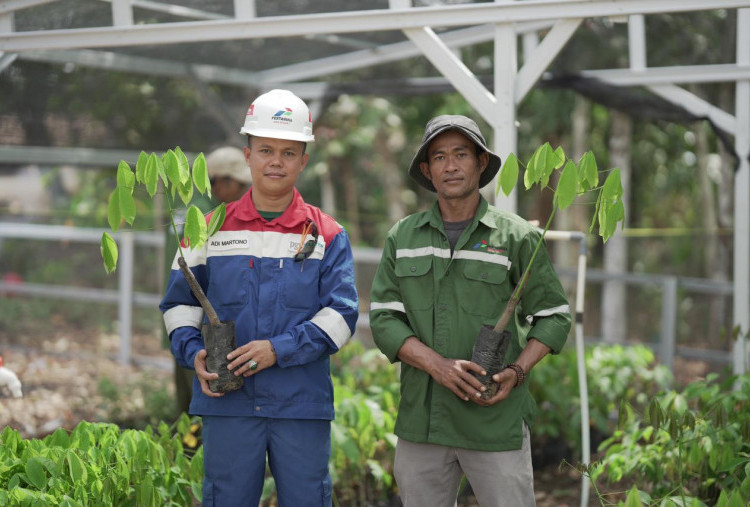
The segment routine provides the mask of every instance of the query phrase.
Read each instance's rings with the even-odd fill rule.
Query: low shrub
[[[601,481],[608,485],[619,484],[638,485],[628,493],[627,505],[689,505],[746,506],[750,500],[750,375],[731,376],[720,383],[717,375],[711,374],[707,379],[691,383],[682,392],[668,391],[656,397],[640,412],[626,402],[621,406],[619,428],[600,446],[605,456],[588,468],[593,483]]]

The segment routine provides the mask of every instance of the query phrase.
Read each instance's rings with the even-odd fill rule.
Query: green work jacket
[[[518,216],[491,206],[482,198],[473,221],[461,234],[452,256],[437,202],[430,210],[409,216],[396,223],[388,233],[382,257],[375,276],[371,293],[370,321],[375,343],[391,362],[398,362],[398,351],[408,337],[413,336],[446,358],[471,360],[473,346],[482,325],[495,325],[532,255],[540,236],[536,228]],[[401,397],[395,430],[398,436],[409,441],[488,451],[521,449],[523,421],[532,426],[536,405],[525,384],[513,390],[507,399],[488,408],[461,399],[422,370],[403,363],[401,367]],[[513,337],[505,361],[514,362],[525,345],[527,337],[539,340],[557,354],[563,347],[572,324],[566,296],[543,244],[536,257],[514,319],[508,327]]]

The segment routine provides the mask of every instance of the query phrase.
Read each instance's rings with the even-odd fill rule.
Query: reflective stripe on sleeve
[[[316,314],[310,321],[323,330],[336,345],[340,349],[348,341],[351,336],[351,332],[349,327],[344,318],[340,313],[329,307],[325,307],[320,310]]]
[[[560,305],[560,306],[552,308],[539,311],[532,315],[526,316],[526,320],[530,323],[532,323],[534,318],[541,317],[545,317],[557,314],[570,314],[570,309],[569,305]]]
[[[383,310],[389,310],[398,311],[404,313],[406,313],[403,303],[399,302],[387,302],[385,303],[371,302],[370,307],[370,311]]]
[[[203,321],[203,310],[201,307],[197,307],[185,305],[178,305],[164,312],[164,321],[168,334],[178,327],[191,326],[200,329]]]

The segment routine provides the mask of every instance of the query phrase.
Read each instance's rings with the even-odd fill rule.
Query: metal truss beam
[[[494,3],[361,11],[257,18],[173,23],[162,23],[124,27],[107,27],[13,33],[0,36],[0,51],[25,51],[49,49],[109,47],[226,40],[304,36],[318,34],[331,34],[412,29],[428,26],[464,26],[491,23],[511,23],[546,20],[552,15],[556,19],[619,16],[637,14],[683,12],[722,8],[750,7],[750,0],[624,0],[532,0],[521,2],[510,1]]]
[[[727,133],[734,135],[736,131],[736,121],[734,116],[702,99],[696,95],[680,87],[673,85],[651,85],[647,88],[657,95],[675,104],[683,107],[695,115],[708,117],[715,126]]]
[[[54,2],[59,0],[4,0],[0,2],[0,15],[10,13],[31,7],[42,4]]]
[[[615,84],[628,86],[687,83],[733,82],[739,80],[750,79],[750,65],[730,64],[716,64],[712,65],[675,66],[665,67],[651,67],[644,70],[619,69],[582,71],[582,75],[595,78]]]
[[[582,18],[572,18],[558,21],[538,46],[534,48],[529,57],[524,63],[523,67],[518,72],[515,84],[515,103],[519,104],[549,66],[578,28],[583,20]]]

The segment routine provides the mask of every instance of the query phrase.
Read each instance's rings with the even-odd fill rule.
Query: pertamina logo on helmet
[[[293,110],[289,108],[285,108],[284,110],[279,110],[273,115],[272,120],[278,122],[286,122],[290,123],[293,122]]]

